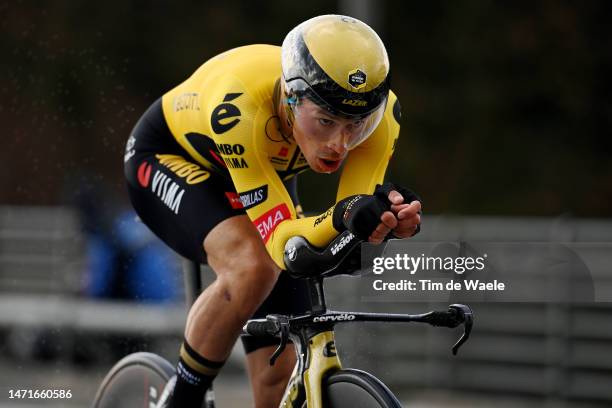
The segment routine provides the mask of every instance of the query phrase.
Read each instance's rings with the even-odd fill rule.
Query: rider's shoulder
[[[394,119],[395,122],[400,123],[401,115],[401,107],[400,102],[396,94],[390,89],[389,96],[387,106],[385,111],[385,115],[389,117]]]
[[[231,49],[212,58],[200,67],[189,80],[198,84],[196,87],[203,90],[208,103],[213,104],[210,108],[215,109],[219,103],[230,103],[246,110],[256,109],[269,101],[275,82],[279,78],[280,66],[280,47],[266,44],[255,44]]]
[[[257,93],[261,86],[267,86],[279,77],[280,67],[280,47],[266,44],[254,44],[231,49],[215,56],[208,60],[195,71],[190,80],[205,83],[211,87],[237,86],[242,88],[246,91]]]

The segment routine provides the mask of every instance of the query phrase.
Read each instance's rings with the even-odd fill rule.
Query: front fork
[[[341,364],[336,351],[334,334],[333,330],[319,333],[307,340],[307,344],[298,346],[298,360],[294,369],[290,380],[280,405],[281,408],[302,408],[305,398],[308,408],[323,408],[323,403],[322,386],[324,377],[330,372],[334,372],[341,369]],[[294,339],[295,343],[299,339]]]

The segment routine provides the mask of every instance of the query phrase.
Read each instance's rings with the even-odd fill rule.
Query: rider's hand
[[[409,203],[404,203],[404,199],[400,193],[394,190],[392,190],[388,197],[392,204],[391,206],[391,210],[397,219],[397,225],[392,230],[394,236],[398,238],[406,238],[415,235],[420,230],[421,214],[421,201],[415,200]]]
[[[404,199],[399,192],[392,190],[389,194],[388,198],[391,203],[391,211],[386,211],[381,215],[380,222],[372,234],[368,237],[368,242],[377,244],[382,242],[391,231],[396,238],[405,238],[410,237],[417,233],[420,223],[420,217],[421,203],[416,200],[409,203],[404,203]]]
[[[339,231],[349,230],[357,237],[362,240],[368,240],[371,235],[376,233],[377,228],[379,228],[382,219],[388,220],[396,218],[391,211],[391,203],[387,200],[382,200],[378,197],[373,195],[356,195],[347,197],[336,204],[333,214],[333,220],[334,228]]]
[[[387,199],[390,204],[390,211],[385,213],[381,217],[381,222],[370,238],[369,242],[380,242],[386,235],[382,235],[391,232],[396,238],[405,238],[410,237],[420,232],[421,211],[421,204],[420,199],[415,193],[410,190],[389,182],[376,186],[375,195],[382,199]]]

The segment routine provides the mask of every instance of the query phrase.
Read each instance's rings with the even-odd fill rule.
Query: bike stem
[[[325,296],[323,286],[323,277],[313,277],[307,279],[307,283],[311,305],[311,310],[313,314],[321,314],[325,313],[327,309],[326,307]]]

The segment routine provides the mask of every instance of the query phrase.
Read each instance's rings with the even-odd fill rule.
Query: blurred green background
[[[92,301],[82,294],[90,266],[85,258],[88,233],[101,231],[117,241],[110,218],[99,215],[86,225],[61,204],[72,204],[80,193],[109,210],[129,205],[123,179],[123,147],[136,120],[154,100],[189,76],[204,61],[228,48],[255,43],[280,44],[288,31],[303,20],[325,13],[347,13],[370,22],[386,43],[392,66],[392,85],[403,107],[401,137],[386,178],[410,187],[423,196],[425,213],[429,216],[420,238],[544,241],[610,242],[612,202],[612,37],[610,1],[394,1],[354,0],[291,2],[188,1],[148,0],[98,2],[0,1],[0,122],[2,126],[0,189],[0,301],[5,301],[0,323],[1,386],[58,383],[79,391],[72,406],[88,406],[102,377],[118,357],[134,349],[171,350],[164,355],[174,360],[183,325],[179,318],[158,320],[168,331],[142,345],[140,319],[123,316],[133,330],[115,329],[130,341],[114,339],[100,316],[116,319],[116,312],[100,313],[85,326],[75,313]],[[412,390],[470,390],[494,397],[496,406],[585,406],[584,401],[599,401],[609,407],[612,360],[609,302],[568,308],[566,304],[475,305],[479,321],[464,356],[453,361],[447,351],[456,334],[415,328],[376,327],[339,337],[351,365],[371,370],[409,398]],[[333,201],[335,176],[300,175],[301,196],[307,212],[328,208]],[[354,309],[376,311],[426,311],[418,305],[364,304],[356,293],[339,284],[330,294],[335,306],[343,299]],[[610,274],[608,251],[601,251],[590,272],[608,287]],[[529,395],[542,399],[504,405],[498,391],[508,397]],[[234,379],[218,388],[220,396],[235,394]],[[454,406],[492,406],[489,400],[480,405],[460,400]],[[168,311],[184,317],[184,306],[180,303]],[[40,350],[50,364],[40,364]],[[421,406],[450,406],[445,402]]]
[[[610,133],[612,117],[612,65],[610,16],[612,3],[605,1],[492,2],[482,0],[465,2],[439,1],[417,2],[389,1],[373,2],[372,23],[386,43],[392,64],[392,85],[403,107],[401,138],[387,177],[421,193],[427,214],[572,215],[586,217],[612,216],[612,141]],[[314,15],[339,12],[339,3],[327,1],[289,2],[224,2],[141,0],[104,2],[3,2],[0,8],[2,35],[0,39],[1,61],[0,116],[4,136],[0,153],[4,171],[0,175],[0,202],[6,204],[58,204],[64,201],[69,182],[110,185],[114,200],[123,200],[122,150],[132,126],[150,103],[189,75],[207,59],[229,48],[252,43],[279,43],[294,25]],[[309,210],[327,208],[333,196],[333,183],[325,184],[326,194],[309,194],[315,184],[312,176],[302,177],[302,196]]]

